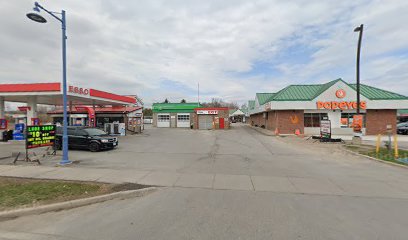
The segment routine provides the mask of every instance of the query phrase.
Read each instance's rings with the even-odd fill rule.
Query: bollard
[[[380,149],[381,141],[381,134],[379,134],[377,135],[376,150],[376,154],[378,155]]]
[[[394,134],[394,155],[395,159],[398,159],[399,155],[398,149],[397,134]]]

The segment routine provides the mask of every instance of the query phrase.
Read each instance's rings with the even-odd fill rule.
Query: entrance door
[[[225,119],[221,117],[220,119],[219,117],[219,127],[220,129],[224,129],[225,128],[224,125],[225,125],[224,122]]]
[[[190,126],[190,114],[188,113],[181,113],[177,114],[177,127],[180,128],[189,128]]]
[[[199,129],[205,130],[210,129],[212,129],[213,121],[213,116],[211,115],[199,115]]]
[[[170,127],[170,114],[158,114],[157,117],[157,127]]]

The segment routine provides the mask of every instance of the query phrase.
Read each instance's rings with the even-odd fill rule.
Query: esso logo
[[[342,89],[338,89],[340,90],[337,90],[335,94],[337,98],[344,98],[346,96],[346,92]]]
[[[89,95],[89,90],[85,88],[81,88],[73,86],[69,86],[69,90],[67,90],[71,93],[82,95]]]

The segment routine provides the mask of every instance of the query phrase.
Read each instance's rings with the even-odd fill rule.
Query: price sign
[[[43,125],[41,126],[27,126],[27,131],[26,129],[27,134],[26,143],[26,148],[29,149],[47,146],[53,146],[55,141],[56,136],[56,125]]]

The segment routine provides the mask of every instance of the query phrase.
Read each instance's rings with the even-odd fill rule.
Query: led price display
[[[29,149],[48,146],[53,146],[55,141],[56,136],[56,126],[54,125],[45,125],[41,126],[27,126],[27,130],[26,128],[27,133],[26,144],[27,149]]]

